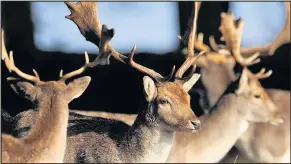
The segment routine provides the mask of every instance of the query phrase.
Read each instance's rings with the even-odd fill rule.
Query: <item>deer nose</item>
[[[198,120],[195,120],[191,121],[192,124],[196,130],[200,129],[201,128],[201,124],[200,120],[196,119]]]

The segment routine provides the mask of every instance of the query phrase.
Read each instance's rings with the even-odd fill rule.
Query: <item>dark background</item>
[[[37,50],[33,42],[33,25],[31,19],[30,2],[1,2],[2,26],[4,28],[6,37],[5,41],[7,50],[13,50],[15,62],[20,69],[26,73],[32,74],[32,69],[37,69],[42,81],[57,80],[60,69],[64,69],[65,73],[81,67],[84,62],[84,54],[66,54],[59,52],[48,52]],[[87,75],[93,77],[90,85],[81,97],[70,103],[70,109],[104,111],[126,113],[136,113],[141,99],[143,95],[142,88],[142,80],[143,74],[135,70],[124,64],[117,62],[112,57],[110,66],[102,66],[87,70],[82,76]],[[249,68],[254,72],[258,71],[263,67],[274,70],[271,77],[261,81],[262,85],[266,88],[290,89],[290,43],[282,46],[277,50],[274,56],[262,57],[262,62]],[[204,32],[204,38],[208,38],[210,35],[214,35],[217,41],[221,35],[218,29],[220,22],[220,13],[228,10],[228,2],[203,2],[199,15],[197,32]],[[1,84],[1,108],[6,110],[12,115],[31,108],[32,104],[27,100],[17,95],[9,86],[6,81],[7,76],[16,76],[14,73],[10,75],[2,61],[1,72],[2,79]],[[167,74],[173,65],[180,66],[184,60],[184,56],[177,51],[164,55],[158,55],[146,53],[135,56],[135,60],[139,63],[155,70],[163,75]],[[180,33],[183,34],[186,29],[188,18],[192,9],[192,2],[179,2]],[[192,108],[197,115],[201,115],[201,110],[198,101],[199,96],[193,93],[191,100]],[[203,88],[200,80],[193,88]],[[91,61],[96,56],[90,56]],[[208,39],[205,39],[205,43],[208,44]],[[180,49],[184,47],[181,42]]]

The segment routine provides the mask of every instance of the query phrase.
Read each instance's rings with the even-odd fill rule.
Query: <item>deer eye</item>
[[[162,104],[168,104],[170,102],[166,99],[163,98],[159,100],[159,103]]]
[[[257,99],[261,98],[261,95],[257,94],[256,94],[253,96]]]

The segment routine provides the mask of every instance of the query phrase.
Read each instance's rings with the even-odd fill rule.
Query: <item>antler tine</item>
[[[191,16],[188,21],[188,27],[183,37],[182,36],[178,36],[178,37],[186,46],[189,42],[189,37],[191,37],[190,34],[193,29],[193,22],[194,19],[197,20],[198,15],[200,8],[202,2],[195,2],[195,10],[192,11]],[[198,36],[197,40],[194,39],[193,41],[194,47],[195,48],[201,51],[208,51],[211,49],[207,45],[203,43],[203,33],[199,33]],[[195,29],[194,36],[195,38],[196,33],[196,29]],[[191,53],[192,53],[192,49],[190,52]],[[193,53],[194,55],[194,51],[193,49]],[[196,26],[194,27],[195,28],[196,28]],[[197,9],[196,7],[197,5]],[[189,53],[189,49],[188,52]]]
[[[266,74],[265,72],[266,70],[267,69],[263,68],[260,70],[261,71],[253,75],[257,78],[260,79],[262,79],[267,78],[271,76],[272,72],[272,70],[269,70]]]
[[[6,48],[4,40],[5,40],[4,37],[4,31],[2,28],[2,60],[4,60],[6,66],[10,73],[11,73],[12,69],[12,67],[9,61],[9,59]]]
[[[13,71],[19,76],[22,78],[27,80],[30,81],[35,82],[33,83],[37,84],[41,83],[41,80],[40,80],[37,72],[33,69],[33,71],[36,76],[34,76],[24,73],[17,68],[14,63],[13,54],[12,50],[11,52],[10,50],[9,58],[6,58],[5,60],[10,63],[11,69]],[[6,67],[8,67],[7,64]]]
[[[286,20],[285,25],[283,29],[275,39],[274,41],[267,45],[260,46],[248,48],[241,48],[240,53],[245,56],[246,55],[255,54],[253,53],[260,52],[268,52],[269,55],[273,55],[275,52],[277,48],[286,43],[290,42],[290,2],[284,2],[286,10]]]
[[[87,41],[91,42],[97,46],[101,50],[102,45],[100,45],[100,43],[102,35],[102,28],[101,23],[98,16],[98,6],[97,2],[79,2],[75,4],[76,3],[68,2],[64,2],[67,6],[71,12],[71,14],[65,17],[68,19],[72,20],[77,26],[80,32],[85,38]],[[111,51],[112,56],[119,61],[124,63],[126,62],[122,59],[127,59],[127,57],[116,51],[108,42],[103,50]],[[108,65],[110,57],[108,53],[107,55],[97,57],[94,65],[91,65],[91,67],[95,66],[99,64]],[[108,29],[109,33],[115,34],[114,33],[113,29],[111,29],[111,33]]]
[[[164,78],[161,74],[158,73],[153,70],[139,64],[134,61],[133,58],[134,55],[136,50],[136,45],[134,45],[134,46],[129,57],[128,64],[139,71],[145,73],[153,78],[158,82],[169,81],[172,76],[175,70],[175,66],[173,66],[172,70],[168,76]]]
[[[59,81],[65,82],[66,80],[74,76],[76,76],[82,73],[88,68],[89,60],[88,54],[85,50],[85,64],[80,68],[76,70],[71,72],[64,75],[63,74],[63,70],[60,71],[60,77],[61,79]]]
[[[260,60],[256,58],[259,57],[259,53],[255,53],[255,54],[247,58],[242,57],[240,48],[242,35],[244,25],[244,21],[241,19],[239,19],[235,21],[233,15],[231,11],[226,12],[228,13],[224,13],[224,11],[221,15],[221,24],[219,28],[226,43],[226,46],[232,53],[237,62],[241,64],[243,66],[249,66],[257,63],[260,62]]]
[[[193,58],[192,57],[193,61],[189,60],[192,64],[191,63],[192,68],[191,72],[188,74],[189,75],[183,78],[182,77],[180,78],[178,77],[175,79],[183,82],[188,81],[191,77],[192,79],[192,75],[195,73],[197,65],[196,66],[195,62],[198,58],[206,53],[206,51],[203,51],[201,52],[196,56]]]
[[[217,44],[215,40],[214,36],[210,35],[212,36],[209,36],[209,42],[212,49],[216,52],[217,52],[221,49],[226,49],[226,46],[221,44]]]
[[[191,16],[188,24],[188,28],[186,33],[190,33],[189,34],[188,41],[188,56],[184,63],[182,65],[177,71],[174,78],[181,79],[183,75],[186,71],[193,63],[196,59],[194,52],[194,46],[196,34],[196,30],[198,13],[200,7],[200,3],[202,2],[194,2],[194,6],[192,11],[192,15]],[[188,36],[186,34],[184,35]]]

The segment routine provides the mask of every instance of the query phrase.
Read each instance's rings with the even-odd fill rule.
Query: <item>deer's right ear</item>
[[[27,82],[23,82],[18,79],[7,79],[9,84],[10,84],[11,88],[15,91],[15,93],[26,98],[30,100],[33,100],[35,96],[35,85],[34,87],[31,83]]]
[[[157,91],[156,92],[156,87],[154,82],[150,77],[146,76],[144,76],[143,79],[144,90],[145,96],[147,101],[149,102],[153,100],[155,96]]]
[[[68,84],[68,88],[67,89],[70,101],[71,100],[72,100],[79,97],[79,95],[80,97],[89,85],[91,80],[91,77],[87,76],[83,77],[81,77],[77,79],[74,80]]]

